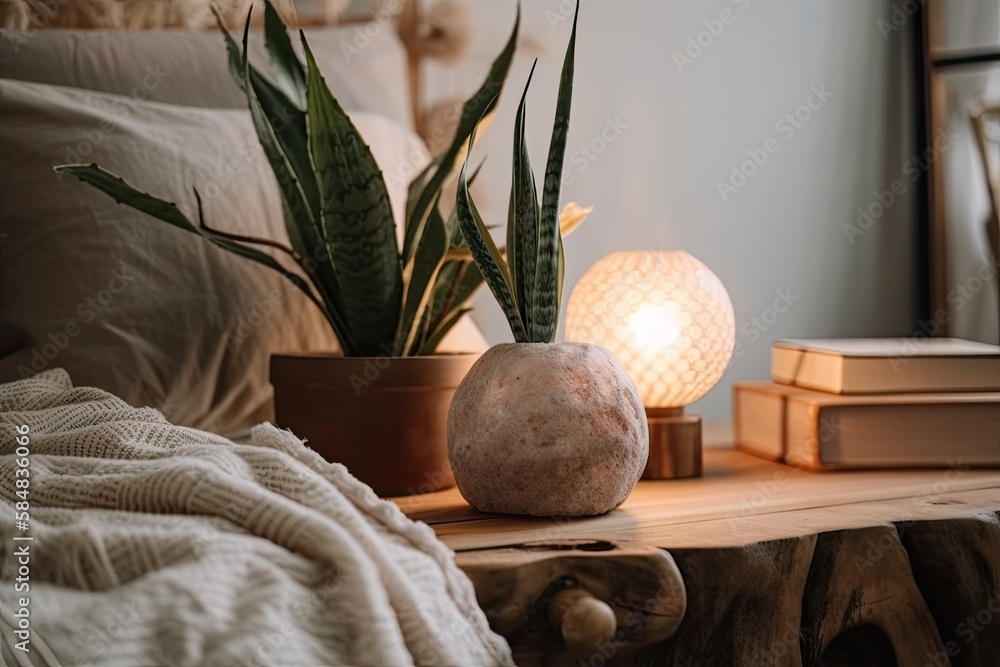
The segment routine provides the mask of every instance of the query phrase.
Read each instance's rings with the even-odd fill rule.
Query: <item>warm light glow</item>
[[[605,257],[587,271],[575,287],[569,301],[566,326],[567,339],[598,343],[614,353],[631,375],[646,407],[681,407],[700,399],[721,377],[732,355],[735,344],[735,321],[732,304],[722,283],[704,264],[685,252],[619,252]]]
[[[655,357],[669,349],[677,340],[680,334],[680,328],[677,322],[679,308],[675,301],[660,305],[645,304],[629,316],[628,325],[631,331],[631,343],[636,350],[647,357]]]

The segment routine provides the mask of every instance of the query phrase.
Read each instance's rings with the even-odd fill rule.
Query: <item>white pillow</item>
[[[248,103],[229,72],[224,39],[220,32],[167,29],[132,32],[124,31],[46,29],[29,32],[0,30],[0,78],[54,84],[133,97],[137,99],[192,106],[246,109]],[[406,52],[392,27],[374,23],[369,26],[312,28],[305,31],[316,60],[331,90],[346,110],[378,113],[408,127],[413,126],[410,118]],[[250,61],[264,72],[271,70],[260,30],[250,33]],[[293,42],[298,49],[299,39],[294,34]]]
[[[336,351],[336,340],[318,310],[284,280],[268,270],[122,205],[78,180],[51,172],[72,150],[124,176],[132,184],[176,203],[195,220],[195,185],[203,197],[207,224],[218,229],[287,241],[276,183],[245,111],[205,109],[130,100],[108,94],[0,79],[0,232],[0,319],[23,330],[30,340],[22,350],[0,361],[0,383],[47,368],[65,367],[79,384],[103,388],[138,406],[156,406],[173,422],[233,435],[273,415],[267,363],[272,352]],[[352,117],[385,172],[410,168],[423,145],[412,132],[376,115],[353,113]],[[482,351],[486,342],[468,321],[455,330],[441,351]],[[406,178],[387,178],[395,212],[404,210]]]

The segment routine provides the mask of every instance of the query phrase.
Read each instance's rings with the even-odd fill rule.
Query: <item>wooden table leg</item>
[[[1000,517],[992,512],[972,517],[937,521],[902,523],[899,528],[903,544],[909,554],[914,577],[937,623],[944,646],[944,653],[954,667],[968,667],[1000,664]],[[925,663],[934,667],[946,664],[941,658]]]
[[[801,663],[799,636],[801,602],[816,538],[808,536],[730,548],[708,549],[671,549],[688,589],[688,611],[676,634],[668,641],[637,656],[635,664],[683,667],[708,665],[798,667]]]
[[[887,524],[863,529],[829,532],[818,535],[802,606],[802,644],[803,664],[807,667],[819,666],[892,665],[923,667],[927,665],[950,664],[930,662],[944,650],[933,618],[913,579],[907,554],[900,542],[894,525]]]

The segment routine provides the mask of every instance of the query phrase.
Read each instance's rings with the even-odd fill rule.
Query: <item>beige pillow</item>
[[[0,30],[0,78],[52,84],[118,94],[136,99],[202,107],[246,109],[246,99],[230,75],[223,36],[217,30],[195,31],[172,29],[131,32],[127,31],[45,29],[28,32]],[[305,31],[309,44],[329,86],[345,109],[377,113],[411,127],[405,50],[391,26],[374,23],[370,25],[314,28]],[[271,69],[259,29],[250,33],[250,61],[266,73]],[[297,34],[292,43],[300,50]]]
[[[278,190],[254,133],[248,112],[187,107],[130,100],[108,94],[0,79],[0,244],[0,319],[21,328],[30,339],[25,348],[0,361],[0,382],[51,367],[66,367],[77,384],[101,387],[138,406],[155,406],[174,422],[233,435],[272,416],[272,396],[267,374],[271,352],[337,349],[335,338],[317,309],[284,280],[265,269],[125,207],[79,181],[50,171],[71,149],[119,173],[136,186],[175,202],[195,219],[194,186],[203,196],[207,224],[227,231],[286,240]],[[418,166],[425,157],[421,142],[412,132],[378,116],[356,113],[351,115],[384,171],[397,174]],[[443,350],[479,351],[486,347],[481,335],[468,321],[455,329]],[[396,212],[405,205],[406,178],[387,178]]]

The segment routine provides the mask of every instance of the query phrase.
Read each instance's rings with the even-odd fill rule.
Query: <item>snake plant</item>
[[[520,20],[520,10],[509,39],[478,91],[464,104],[452,142],[409,184],[403,247],[399,248],[385,181],[367,145],[328,88],[302,34],[305,65],[296,56],[285,26],[269,1],[265,3],[265,43],[275,73],[273,82],[247,61],[248,18],[241,46],[218,21],[226,42],[231,73],[245,94],[255,129],[279,185],[289,246],[270,240],[232,234],[206,226],[198,193],[199,221],[196,225],[174,204],[134,188],[117,175],[95,164],[68,164],[55,167],[56,171],[74,175],[122,203],[171,225],[199,235],[215,245],[280,273],[313,302],[327,319],[347,356],[408,356],[431,353],[468,308],[467,302],[484,280],[466,246],[456,215],[443,216],[439,208],[442,189],[481,119],[494,111],[514,54]]]
[[[552,343],[556,336],[564,275],[562,237],[590,211],[571,204],[559,216],[558,207],[571,105],[577,20],[579,9],[577,5],[571,34],[562,67],[554,121],[540,203],[525,141],[525,101],[534,68],[530,74],[516,114],[513,143],[513,174],[508,212],[506,254],[495,244],[469,192],[468,154],[460,172],[455,208],[460,226],[479,269],[505,314],[517,342]],[[469,138],[470,153],[476,131],[475,127]]]

